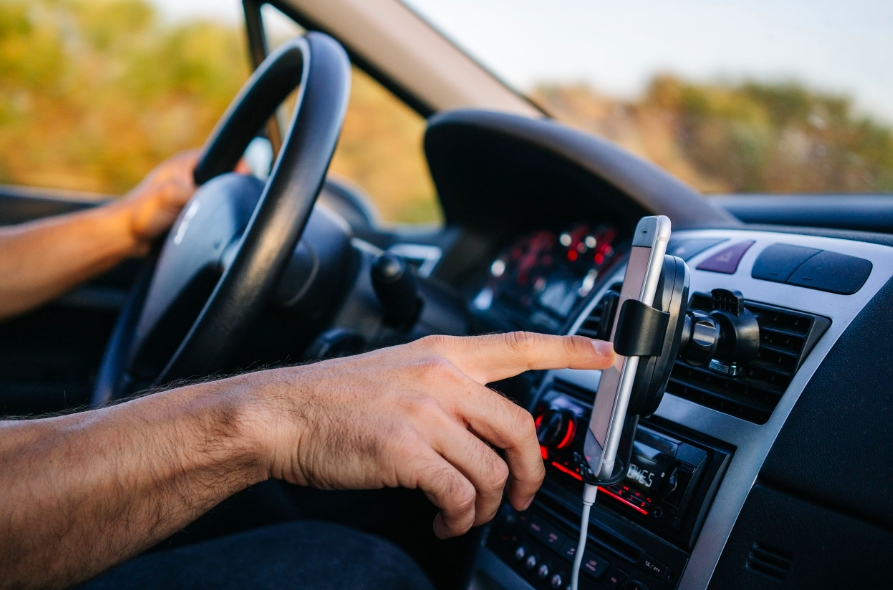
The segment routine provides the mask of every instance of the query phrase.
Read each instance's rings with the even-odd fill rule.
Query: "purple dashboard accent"
[[[726,248],[715,254],[698,265],[697,269],[702,270],[727,274],[735,274],[740,260],[748,249],[756,242],[752,241],[742,241]]]

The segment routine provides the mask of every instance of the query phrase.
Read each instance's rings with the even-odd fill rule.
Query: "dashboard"
[[[602,491],[594,508],[581,588],[638,590],[750,587],[756,582],[803,581],[807,562],[821,572],[821,551],[804,558],[803,539],[792,545],[791,529],[780,528],[775,535],[747,536],[735,522],[757,517],[762,527],[769,512],[753,503],[776,491],[759,478],[768,471],[769,454],[805,388],[839,339],[893,275],[893,247],[841,239],[750,230],[688,230],[675,232],[668,252],[685,259],[691,270],[692,305],[716,288],[742,292],[746,307],[757,315],[761,328],[760,357],[732,372],[719,365],[694,369],[678,361],[661,405],[652,417],[643,418],[627,480]],[[585,333],[598,318],[601,298],[622,281],[625,260],[622,234],[614,226],[588,222],[571,222],[556,229],[538,229],[518,237],[489,262],[488,276],[472,301],[474,307],[505,315],[529,315],[535,325],[556,333]],[[580,510],[581,477],[575,472],[572,451],[580,441],[572,425],[556,445],[542,448],[548,478],[530,510],[519,514],[505,505],[490,530],[476,563],[472,588],[563,589],[567,588]],[[586,424],[601,372],[565,370],[545,372],[527,404],[536,419],[549,409],[572,413],[578,424]],[[826,531],[820,542],[853,553],[841,544],[839,531]],[[722,552],[725,546],[740,547],[740,563]],[[780,522],[793,517],[793,513],[769,519]],[[826,581],[813,577],[817,587],[826,587]]]
[[[483,284],[471,303],[475,310],[498,314],[506,321],[519,328],[548,333],[558,333],[581,302],[589,296],[603,273],[612,267],[617,254],[616,246],[621,235],[613,224],[590,221],[583,221],[560,225],[556,228],[540,228],[524,234],[505,247],[489,265]]]

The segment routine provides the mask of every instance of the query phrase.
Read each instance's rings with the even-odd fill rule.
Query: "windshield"
[[[404,0],[411,7],[498,76],[522,92],[558,120],[605,137],[660,166],[706,193],[893,193],[893,39],[893,2],[878,0],[751,0],[736,3],[701,0],[606,2],[587,0],[557,0],[547,3],[531,0]]]

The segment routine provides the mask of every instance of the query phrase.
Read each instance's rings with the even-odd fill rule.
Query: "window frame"
[[[426,120],[437,111],[433,107],[366,60],[351,48],[350,43],[338,37],[288,3],[271,0],[242,0],[245,13],[245,22],[250,56],[252,67],[256,69],[267,56],[269,52],[261,11],[262,6],[266,4],[276,9],[306,30],[320,31],[333,37],[344,47],[353,65],[361,70],[381,85],[398,99]]]

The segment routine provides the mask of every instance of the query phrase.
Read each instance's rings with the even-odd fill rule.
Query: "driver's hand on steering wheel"
[[[200,150],[188,150],[175,155],[161,163],[146,176],[141,183],[131,190],[122,200],[121,205],[130,211],[131,230],[136,240],[146,252],[152,241],[170,228],[184,206],[197,189],[192,175],[200,155]],[[239,161],[234,172],[249,174],[250,170],[244,161]]]
[[[442,538],[459,535],[491,519],[498,508],[506,482],[508,500],[515,509],[527,509],[543,480],[545,472],[531,413],[485,386],[528,370],[560,368],[601,369],[610,366],[616,359],[611,344],[578,336],[547,336],[527,332],[464,338],[433,336],[408,344],[352,357],[240,376],[228,380],[258,393],[252,428],[259,433],[268,475],[293,483],[327,489],[362,489],[389,487],[420,488],[441,510],[434,523],[435,533]],[[505,450],[505,461],[495,452],[494,447]]]

